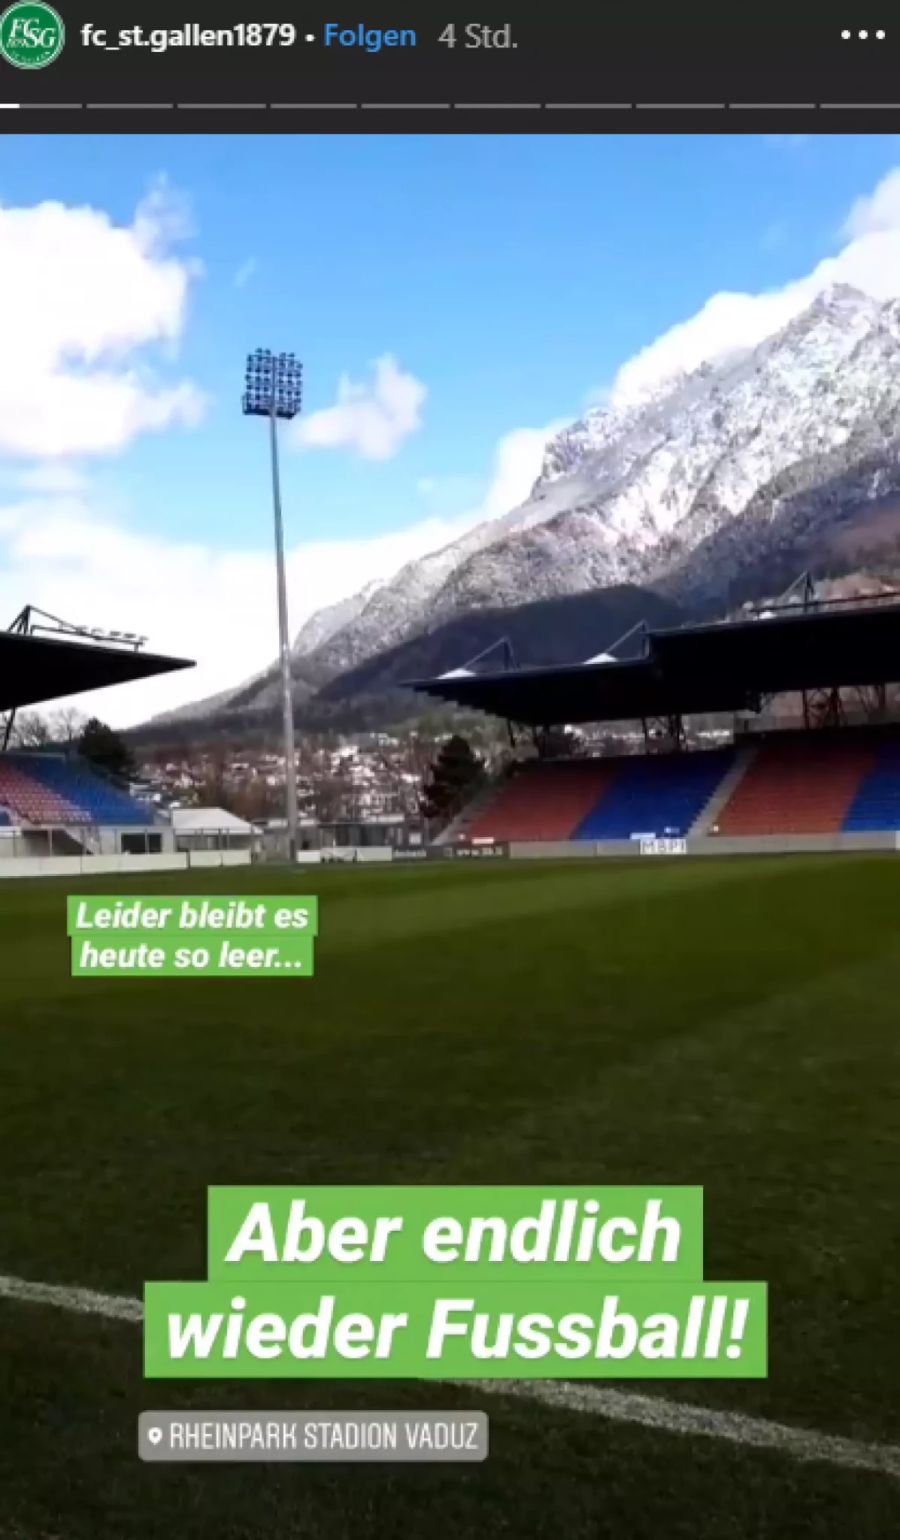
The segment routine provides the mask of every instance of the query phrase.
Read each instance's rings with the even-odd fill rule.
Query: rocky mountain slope
[[[368,584],[357,593],[313,613],[298,632],[293,644],[294,657],[303,657],[325,646],[334,636],[355,622],[382,585],[376,581]]]
[[[592,411],[553,440],[529,501],[502,518],[480,525],[447,548],[406,565],[393,579],[307,621],[295,651],[298,677],[311,688],[459,615],[626,584],[651,587],[671,600],[708,613],[723,612],[735,597],[770,589],[775,570],[789,582],[803,565],[835,574],[879,562],[900,568],[900,302],[880,303],[844,285],[823,293],[804,313],[753,350],[668,381],[641,401]],[[273,675],[235,694],[263,701]]]

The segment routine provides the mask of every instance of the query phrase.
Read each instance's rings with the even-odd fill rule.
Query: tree
[[[468,741],[459,735],[454,735],[443,744],[431,768],[430,781],[426,784],[420,803],[420,812],[430,822],[449,823],[483,782],[485,774],[483,762],[473,751]]]
[[[86,723],[79,739],[79,751],[83,758],[110,774],[125,778],[134,773],[135,766],[130,750],[123,740],[111,727],[95,718],[91,718]]]
[[[79,742],[88,718],[76,708],[68,706],[59,709],[52,717],[50,723],[53,741],[57,743],[63,743],[69,750]]]
[[[12,740],[15,746],[22,748],[41,748],[46,746],[52,741],[53,735],[50,724],[46,718],[35,711],[17,714],[12,732]]]

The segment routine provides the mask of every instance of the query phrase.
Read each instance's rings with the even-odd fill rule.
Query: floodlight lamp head
[[[245,392],[242,402],[244,415],[273,416],[289,420],[296,416],[301,408],[302,382],[302,367],[293,353],[274,354],[268,349],[259,349],[248,356],[245,375]]]

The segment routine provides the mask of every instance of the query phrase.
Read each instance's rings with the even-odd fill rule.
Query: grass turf
[[[706,1277],[767,1279],[771,1286],[770,1376],[767,1382],[674,1384],[653,1392],[867,1440],[900,1443],[896,1293],[900,1271],[896,1202],[900,1169],[898,880],[893,857],[331,870],[301,876],[262,869],[135,881],[133,892],[319,892],[320,924],[315,980],[70,980],[63,884],[10,882],[0,888],[3,983],[0,1160],[5,1194],[0,1272],[138,1295],[146,1277],[204,1277],[205,1186],[212,1182],[689,1182],[706,1188]],[[142,1386],[138,1329],[0,1301],[0,1351],[14,1378],[0,1439],[0,1538],[46,1540],[226,1537],[375,1535],[690,1537],[883,1536],[900,1524],[899,1488],[885,1477],[794,1464],[785,1456],[640,1430],[431,1385]],[[135,1416],[142,1407],[183,1406],[484,1406],[492,1415],[492,1458],[476,1470],[141,1467],[134,1456]]]

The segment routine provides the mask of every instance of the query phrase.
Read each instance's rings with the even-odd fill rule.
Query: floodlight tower
[[[293,353],[276,354],[267,349],[258,349],[247,357],[246,383],[242,406],[244,415],[268,417],[270,426],[271,466],[276,556],[280,667],[283,721],[286,795],[286,818],[290,861],[295,863],[298,846],[298,808],[290,645],[278,450],[277,419],[291,420],[300,413],[302,394],[302,366]]]

